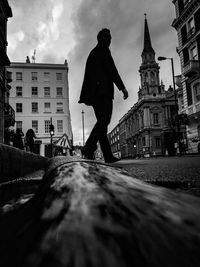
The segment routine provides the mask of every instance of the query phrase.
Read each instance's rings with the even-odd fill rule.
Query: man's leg
[[[94,127],[86,143],[86,145],[87,149],[93,152],[96,150],[96,145],[99,140],[100,144],[104,157],[105,161],[106,161],[112,157],[113,157],[110,146],[107,136],[107,128],[110,122],[112,113],[113,104],[112,99],[103,98],[98,100],[93,106],[94,110],[97,120],[97,122]]]

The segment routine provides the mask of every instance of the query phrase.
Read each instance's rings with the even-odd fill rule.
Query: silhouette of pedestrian
[[[22,130],[17,128],[16,131],[13,136],[13,146],[22,150],[24,150],[24,145],[23,143],[22,136],[24,136],[23,132],[22,131]]]
[[[34,133],[33,129],[29,129],[26,134],[25,138],[26,146],[28,147],[28,151],[33,152],[34,152],[34,138],[36,138],[35,131]]]
[[[109,29],[102,29],[97,36],[97,40],[98,42],[96,46],[90,53],[87,60],[86,65],[85,72],[79,103],[83,103],[93,107],[94,111],[97,121],[88,138],[85,145],[82,149],[83,156],[87,159],[94,159],[94,152],[97,147],[97,142],[99,141],[104,158],[105,162],[110,163],[118,161],[119,159],[114,157],[111,151],[110,145],[107,136],[107,128],[110,122],[112,113],[113,106],[114,92],[114,83],[118,88],[122,93],[123,91],[124,99],[128,99],[128,92],[125,87],[121,79],[114,62],[110,52],[109,48],[111,41],[111,35]]]

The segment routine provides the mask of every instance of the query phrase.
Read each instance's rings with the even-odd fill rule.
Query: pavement
[[[123,167],[131,176],[149,183],[174,189],[178,191],[182,191],[186,192],[200,196],[200,157],[199,153],[194,155],[187,155],[176,157],[157,157],[153,158],[131,159],[125,159],[121,160],[114,165],[117,167]]]

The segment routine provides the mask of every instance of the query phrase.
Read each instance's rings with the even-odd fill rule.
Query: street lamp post
[[[83,135],[83,147],[85,144],[85,140],[84,127],[84,112],[82,109],[82,121]]]
[[[53,157],[53,141],[54,129],[54,125],[52,123],[52,118],[50,118],[50,135],[51,149],[51,157]]]
[[[178,115],[178,109],[177,96],[175,86],[175,82],[174,67],[173,58],[162,57],[158,57],[159,62],[160,61],[169,59],[170,61],[171,59],[172,76],[173,82],[174,99],[175,99],[176,111]]]
[[[181,150],[179,137],[180,131],[180,126],[178,116],[178,104],[176,90],[175,86],[175,82],[174,67],[173,58],[163,57],[162,56],[158,57],[158,59],[159,61],[168,60],[166,59],[171,60],[172,75],[173,83],[173,90],[174,94],[175,106],[176,110],[177,122],[177,142],[179,146],[179,151],[181,156]]]

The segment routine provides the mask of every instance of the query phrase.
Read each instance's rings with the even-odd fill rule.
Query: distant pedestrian
[[[13,146],[19,149],[24,150],[24,146],[22,137],[25,135],[23,134],[22,130],[17,128],[15,133],[13,135],[13,140],[12,138],[13,144]]]
[[[25,138],[25,142],[26,146],[28,152],[34,152],[34,140],[36,137],[35,133],[33,129],[29,129],[26,134]]]
[[[83,103],[93,107],[97,121],[85,145],[82,150],[82,153],[86,159],[94,159],[94,153],[97,148],[97,142],[99,141],[104,158],[105,162],[110,163],[118,161],[119,159],[113,156],[109,142],[107,136],[107,128],[110,122],[112,114],[114,93],[114,83],[118,88],[124,94],[124,99],[128,98],[128,92],[125,87],[120,77],[110,52],[109,48],[111,41],[111,35],[109,29],[103,29],[97,34],[97,39],[98,43],[95,48],[91,51],[89,55],[86,63],[85,74],[80,97],[79,103]]]

